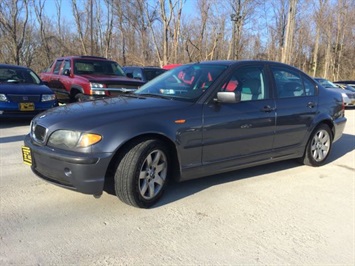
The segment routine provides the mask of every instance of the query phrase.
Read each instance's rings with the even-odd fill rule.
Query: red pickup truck
[[[46,85],[50,87],[56,94],[59,102],[71,102],[93,100],[99,97],[112,97],[117,96],[120,94],[136,90],[139,87],[145,83],[141,81],[127,77],[117,62],[102,57],[86,56],[68,56],[57,58],[45,72],[40,73],[40,77]]]

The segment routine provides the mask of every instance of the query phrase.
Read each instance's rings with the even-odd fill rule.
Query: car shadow
[[[14,119],[10,119],[0,118],[0,130],[3,129],[13,128],[21,126],[29,126],[31,121],[31,119],[27,118],[23,118],[19,119],[19,118]],[[22,135],[17,135],[2,137],[0,137],[0,144],[10,143],[12,142],[23,141],[26,135],[26,134]],[[29,128],[28,131],[30,130]]]
[[[258,166],[239,170],[221,174],[208,176],[179,183],[172,180],[169,184],[162,198],[153,206],[150,208],[158,208],[200,192],[211,187],[227,183],[268,174],[286,170],[303,166],[296,160],[285,160],[287,161],[282,161]],[[332,151],[327,160],[327,164],[331,163],[341,157],[354,150],[355,148],[355,135],[343,134],[339,140],[333,144]],[[105,184],[105,192],[111,195],[115,195],[114,186],[111,178],[111,182]]]
[[[343,134],[341,138],[333,144],[332,150],[327,160],[327,163],[330,163],[345,155],[346,154],[355,150],[355,135],[345,134]]]
[[[248,168],[243,169],[222,174],[214,175],[205,177],[198,179],[182,182],[181,183],[173,182],[170,183],[161,200],[155,205],[151,208],[157,208],[170,203],[180,200],[184,198],[200,192],[211,187],[236,181],[255,177],[266,174],[271,173],[282,171],[287,169],[299,167],[301,166],[297,161],[293,160],[287,160],[287,161],[272,163],[264,165]]]
[[[3,144],[13,142],[22,141],[24,140],[26,135],[17,135],[17,136],[1,137],[0,138],[0,144]]]
[[[222,174],[205,177],[198,179],[183,182],[179,183],[175,182],[170,183],[161,200],[151,208],[157,208],[162,206],[182,199],[204,190],[210,187],[236,181],[255,177],[266,174],[274,173],[285,170],[302,166],[297,160],[288,160],[284,161],[243,169]],[[339,140],[333,144],[332,151],[327,160],[327,164],[331,163],[346,154],[355,150],[355,135],[343,134]]]
[[[10,128],[14,127],[30,125],[32,119],[30,118],[18,118],[14,119],[6,118],[0,118],[0,129]]]

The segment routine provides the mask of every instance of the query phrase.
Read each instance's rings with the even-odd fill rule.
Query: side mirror
[[[70,76],[70,69],[65,69],[63,73],[63,75]]]
[[[217,99],[214,99],[218,102],[225,103],[237,103],[241,101],[241,93],[239,92],[218,92],[217,95]]]

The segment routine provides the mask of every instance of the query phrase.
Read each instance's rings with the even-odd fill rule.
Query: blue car
[[[27,67],[4,64],[0,64],[0,118],[14,118],[19,117],[24,118],[28,117],[29,118],[33,117],[39,113],[58,105],[56,97],[52,90],[45,85],[44,84],[36,73]]]

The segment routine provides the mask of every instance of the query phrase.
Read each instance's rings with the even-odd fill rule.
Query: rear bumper
[[[336,119],[334,122],[334,138],[333,140],[334,142],[338,140],[342,135],[344,131],[347,119],[344,117],[343,117]]]
[[[59,186],[65,188],[86,194],[98,195],[102,195],[107,169],[112,157],[112,153],[90,154],[84,154],[52,149],[47,147],[43,147],[35,145],[32,143],[28,134],[24,141],[24,145],[30,148],[31,152],[32,162],[31,169],[37,176],[51,183]]]

